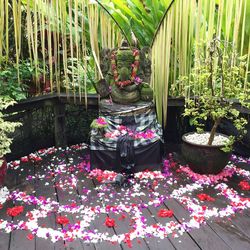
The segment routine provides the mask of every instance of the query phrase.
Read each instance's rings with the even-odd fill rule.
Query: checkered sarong
[[[160,125],[157,121],[156,114],[154,110],[149,110],[148,112],[141,114],[134,114],[133,116],[135,123],[135,132],[145,132],[148,130],[154,131],[155,136],[150,139],[138,139],[134,140],[134,148],[137,148],[141,146],[145,146],[157,141],[162,140],[162,129]],[[115,151],[117,147],[117,142],[119,138],[118,137],[114,138],[106,138],[100,137],[95,129],[92,129],[91,131],[90,150],[108,150]],[[108,122],[108,126],[105,130],[105,133],[109,132],[113,132],[117,129],[119,125],[124,125],[123,122],[124,116],[105,116],[106,121]]]

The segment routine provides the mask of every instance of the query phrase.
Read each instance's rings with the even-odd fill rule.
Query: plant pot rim
[[[207,131],[205,131],[201,133],[193,132],[186,133],[182,135],[182,141],[186,143],[197,147],[212,148],[221,148],[225,146],[225,144],[215,145],[206,145],[194,143],[189,141],[185,139],[185,135],[186,136],[193,134],[200,134],[211,133]],[[215,135],[220,135],[228,139],[229,139],[229,136],[226,135],[222,133],[215,133]]]

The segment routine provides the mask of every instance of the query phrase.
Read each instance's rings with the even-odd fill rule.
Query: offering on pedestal
[[[121,48],[112,50],[104,50],[101,55],[101,68],[105,78],[96,83],[96,89],[102,98],[99,109],[100,113],[100,117],[93,121],[91,135],[91,160],[92,168],[100,168],[130,174],[147,169],[154,170],[160,167],[162,151],[162,130],[157,121],[153,101],[153,91],[149,84],[144,81],[150,81],[150,69],[151,65],[150,58],[150,51],[146,48],[139,50],[135,48],[129,48],[124,42]]]

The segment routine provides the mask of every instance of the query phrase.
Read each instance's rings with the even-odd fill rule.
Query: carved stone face
[[[120,79],[118,80],[124,81],[130,79],[131,72],[132,71],[128,69],[130,68],[125,67],[121,67],[123,68],[118,69],[119,77]]]
[[[133,51],[129,50],[131,49],[127,49],[125,50],[118,50],[117,53],[117,69],[120,74],[122,74],[124,75],[125,70],[123,69],[122,72],[119,72],[122,68],[127,68],[129,71],[128,79],[130,77],[131,71],[131,65],[133,64],[134,60]]]

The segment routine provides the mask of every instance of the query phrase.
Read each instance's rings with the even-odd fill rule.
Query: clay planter
[[[224,152],[220,149],[225,145],[198,145],[188,141],[185,138],[185,136],[189,135],[194,133],[187,133],[182,136],[182,141],[183,141],[181,149],[182,153],[183,156],[191,169],[195,172],[201,174],[217,174],[223,170],[223,169],[227,164],[230,158],[231,154],[231,152],[227,153]],[[226,137],[228,137],[227,136],[223,134],[219,134]],[[219,135],[218,132],[217,135]]]
[[[5,159],[6,158],[2,158],[0,159],[4,161],[3,162],[1,166],[0,164],[0,187],[3,186],[7,170],[7,163]]]

